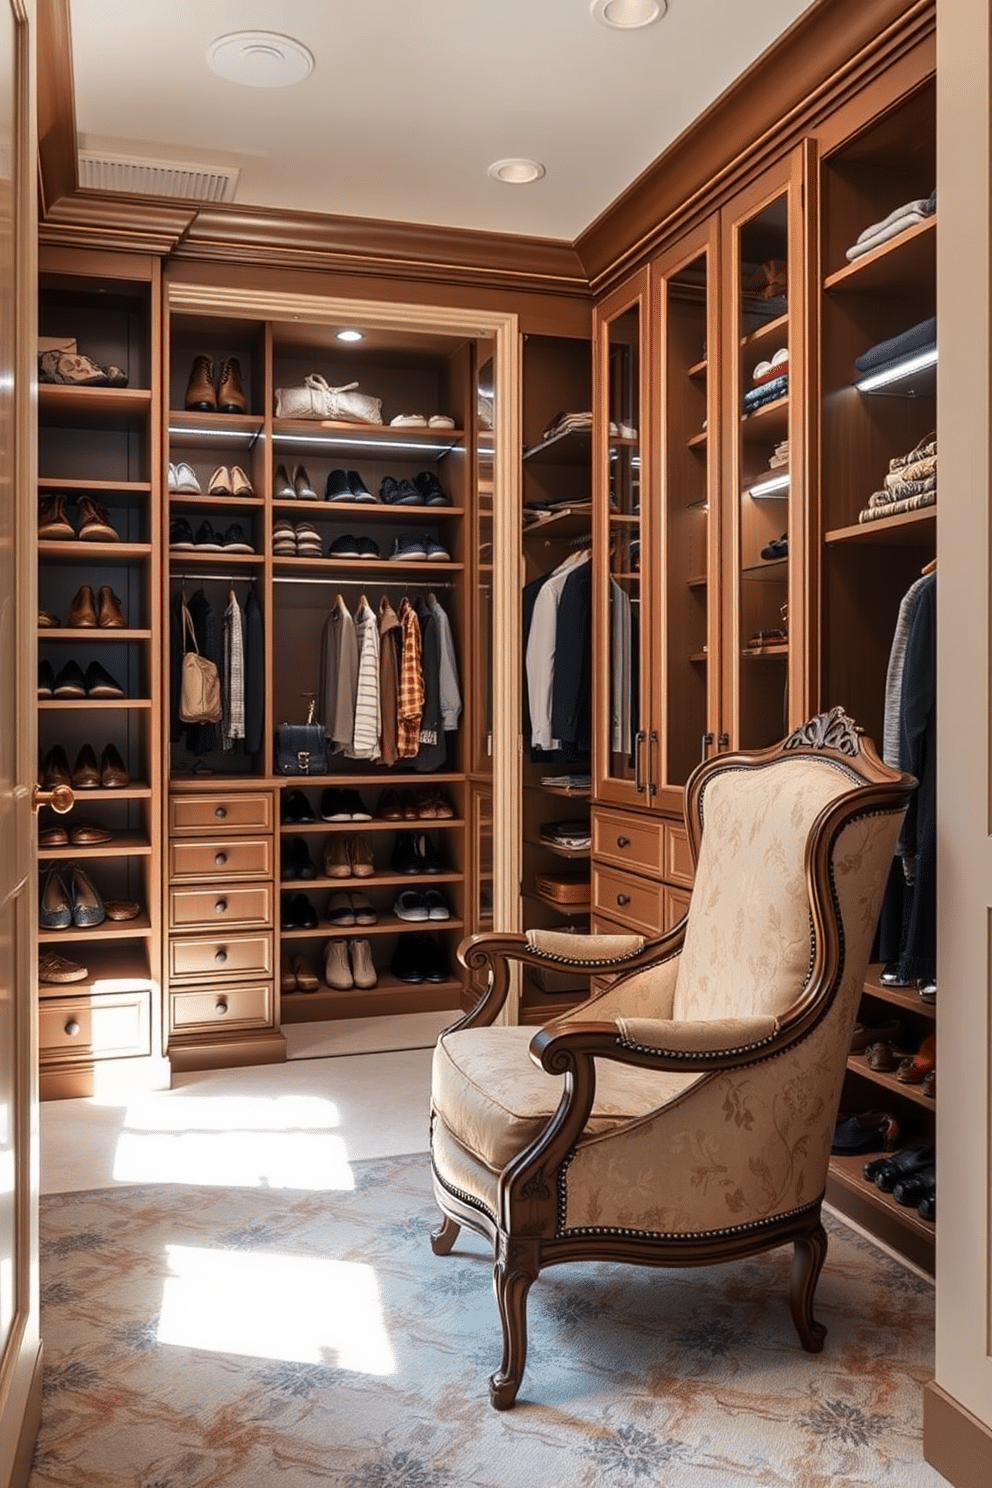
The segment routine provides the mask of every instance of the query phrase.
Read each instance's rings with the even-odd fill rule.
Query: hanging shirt
[[[363,594],[354,617],[358,657],[358,665],[353,740],[351,749],[347,751],[353,758],[374,760],[379,758],[381,722],[380,701],[380,644],[378,620]]]
[[[245,738],[245,688],[243,626],[243,614],[232,587],[223,619],[223,693],[222,746],[225,751],[232,750],[235,741]]]

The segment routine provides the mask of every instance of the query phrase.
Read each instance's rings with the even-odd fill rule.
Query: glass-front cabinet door
[[[719,307],[717,293],[718,222],[715,217],[663,255],[653,264],[652,301],[659,332],[656,389],[658,403],[660,584],[651,584],[650,599],[660,654],[657,676],[664,695],[655,708],[657,739],[651,752],[650,780],[658,786],[655,805],[676,815],[682,812],[684,786],[695,765],[717,747],[720,717],[719,450]]]
[[[724,592],[732,598],[732,610],[721,625],[727,646],[720,747],[755,749],[774,744],[807,716],[809,685],[805,660],[810,648],[792,644],[792,636],[804,637],[806,550],[803,434],[804,301],[803,156],[798,149],[780,166],[767,173],[725,211],[723,229],[727,280],[723,400],[728,419],[724,492]]]
[[[642,806],[652,805],[658,786],[652,779],[653,749],[658,737],[651,715],[651,692],[653,628],[642,610],[643,595],[653,593],[650,553],[651,536],[648,411],[650,407],[644,353],[647,343],[648,283],[645,271],[603,302],[597,309],[594,333],[594,478],[597,495],[594,545],[596,570],[594,730],[595,786],[597,798]]]

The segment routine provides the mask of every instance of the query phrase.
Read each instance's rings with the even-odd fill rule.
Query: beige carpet
[[[45,1396],[43,1421],[30,1488],[552,1488],[863,1488],[937,1488],[944,1481],[921,1460],[921,1388],[932,1371],[933,1289],[835,1220],[827,1219],[832,1244],[818,1294],[818,1314],[829,1330],[824,1354],[811,1358],[797,1344],[786,1302],[789,1251],[706,1270],[658,1272],[605,1264],[552,1269],[531,1290],[531,1352],[518,1406],[500,1415],[488,1405],[487,1379],[501,1352],[486,1247],[464,1232],[450,1257],[434,1257],[427,1237],[436,1220],[425,1156],[344,1164],[333,1176],[315,1171],[311,1190],[157,1185],[47,1196],[41,1206]]]

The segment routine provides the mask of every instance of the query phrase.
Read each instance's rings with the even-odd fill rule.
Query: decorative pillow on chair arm
[[[651,1050],[687,1054],[747,1051],[772,1039],[779,1029],[779,1020],[774,1015],[763,1014],[739,1019],[697,1020],[676,1021],[634,1018],[618,1018],[616,1022],[622,1040],[626,1043]]]
[[[610,964],[638,955],[646,943],[641,935],[578,935],[560,931],[532,930],[527,932],[527,941],[533,951],[573,964]]]

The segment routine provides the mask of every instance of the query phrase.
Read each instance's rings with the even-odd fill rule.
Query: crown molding
[[[796,143],[815,123],[878,72],[936,33],[936,0],[819,0],[667,148],[574,242],[596,297],[645,262],[675,230],[683,230],[695,217],[718,202],[745,173],[749,175]]]

